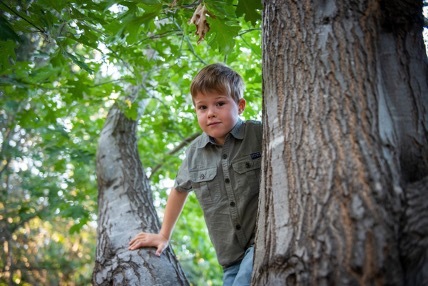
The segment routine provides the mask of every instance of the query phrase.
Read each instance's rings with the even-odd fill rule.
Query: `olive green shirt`
[[[257,121],[243,121],[239,120],[228,135],[223,146],[217,144],[205,133],[194,140],[187,149],[186,156],[179,170],[175,183],[175,188],[179,191],[194,191],[203,210],[210,237],[215,249],[219,263],[224,267],[231,265],[242,259],[246,249],[254,243],[254,238],[259,190],[262,147],[262,124]]]

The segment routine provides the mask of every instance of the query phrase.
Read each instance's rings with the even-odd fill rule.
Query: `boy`
[[[216,251],[217,257],[224,270],[223,281],[224,285],[249,285],[251,280],[255,229],[259,190],[261,158],[262,126],[260,122],[252,121],[242,121],[238,116],[244,111],[246,103],[243,97],[244,83],[239,74],[223,64],[211,64],[202,69],[193,80],[190,89],[199,125],[204,132],[190,144],[186,152],[186,157],[180,168],[166,205],[162,227],[158,234],[140,233],[129,242],[129,249],[133,250],[142,247],[157,247],[156,255],[160,256],[163,251],[168,245],[172,232],[189,192],[194,191],[203,210],[210,237]]]

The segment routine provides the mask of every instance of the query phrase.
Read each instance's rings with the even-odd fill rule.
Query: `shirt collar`
[[[236,139],[242,140],[244,137],[244,133],[245,131],[243,127],[244,123],[239,117],[238,120],[238,121],[229,133],[230,134]],[[216,145],[215,140],[211,137],[205,133],[203,133],[201,137],[201,139],[197,147],[199,148],[203,148],[204,147],[209,143]]]

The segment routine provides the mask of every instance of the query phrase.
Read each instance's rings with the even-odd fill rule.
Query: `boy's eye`
[[[197,107],[199,108],[197,109],[201,110],[205,110],[206,108],[206,106],[202,105]]]
[[[219,102],[218,101],[217,106],[222,106],[226,103],[224,102]]]

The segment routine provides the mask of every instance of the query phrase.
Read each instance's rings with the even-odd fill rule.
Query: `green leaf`
[[[220,53],[226,54],[230,52],[234,48],[235,42],[235,38],[238,34],[240,30],[240,27],[236,25],[229,25],[225,22],[219,19],[214,19],[210,18],[208,21],[210,25],[210,32],[207,39],[209,44],[213,49],[217,49]]]
[[[158,5],[162,3],[158,0],[141,0],[141,3],[143,3],[147,5]]]
[[[235,18],[235,6],[234,6],[232,1],[230,0],[206,0],[204,2],[208,11],[217,18],[224,19],[228,19],[230,20]]]
[[[11,60],[16,60],[16,56],[15,51],[16,44],[15,42],[11,40],[6,40],[8,41],[0,41],[0,54],[2,55],[0,58],[0,72],[6,69],[11,66],[12,63]]]
[[[86,91],[87,87],[82,81],[78,80],[71,80],[67,83],[70,85],[69,89],[68,89],[75,101],[77,99],[82,99],[85,91]]]
[[[34,69],[32,74],[29,76],[32,76],[28,79],[35,84],[39,84],[47,81],[56,78],[60,71],[60,67],[52,67],[51,65],[47,65],[36,69]]]
[[[244,0],[239,0],[238,3],[236,10],[236,15],[241,18],[244,14],[244,20],[251,22],[254,26],[258,20],[261,20],[261,16],[260,11],[263,9],[261,0],[252,1]]]
[[[78,59],[77,56],[74,55],[68,52],[63,53],[68,57],[77,65],[81,68],[85,70],[91,74],[94,72],[84,61]]]
[[[147,29],[153,21],[159,14],[163,6],[157,3],[154,3],[150,5],[139,5],[144,11],[143,16],[137,16],[127,17],[126,21],[123,21],[126,23],[125,28],[125,32],[129,32],[128,33],[126,40],[129,44],[133,44],[137,42],[141,38],[140,31],[144,29],[147,31]],[[143,34],[144,38],[146,33]]]
[[[32,25],[36,26],[37,28],[38,29],[46,31],[52,29],[57,21],[58,21],[58,18],[53,14],[51,10],[46,7],[45,5],[49,5],[45,3],[38,3],[43,1],[37,1],[39,2],[33,4],[29,10],[31,12],[32,16],[32,22],[31,20]],[[56,3],[60,3],[62,1],[53,1]]]
[[[0,40],[3,41],[12,40],[16,41],[20,41],[21,40],[17,33],[15,32],[9,23],[3,16],[4,15],[0,15]]]
[[[84,218],[80,219],[78,223],[73,225],[73,226],[70,227],[69,234],[73,234],[78,233],[80,232],[83,226],[87,224],[88,220],[87,218]]]
[[[125,111],[125,115],[129,118],[133,120],[137,120],[138,116],[138,104],[134,103],[135,104],[132,104],[131,108],[126,109]]]
[[[66,4],[68,4],[69,1],[57,0],[38,0],[38,4],[40,4],[40,7],[49,7],[54,9],[59,12],[64,8]]]

